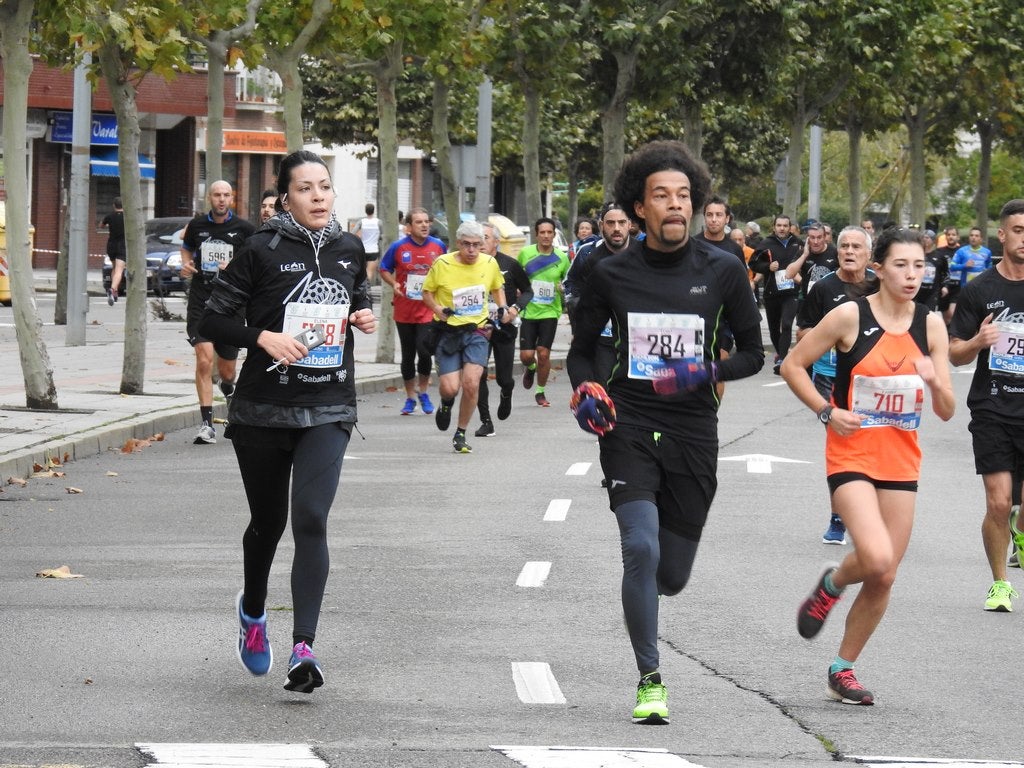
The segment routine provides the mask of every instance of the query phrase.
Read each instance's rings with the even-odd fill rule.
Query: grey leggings
[[[264,613],[269,575],[278,544],[288,522],[290,495],[291,521],[295,550],[291,573],[291,588],[294,614],[293,641],[314,641],[329,568],[329,555],[326,537],[327,519],[339,482],[342,463],[349,440],[348,424],[331,423],[307,428],[281,429],[238,427],[232,439],[250,509],[250,523],[243,535],[244,572],[244,611],[248,616],[259,617]]]
[[[690,577],[699,542],[682,537],[660,526],[657,506],[653,501],[636,500],[623,503],[614,510],[620,531],[623,566],[621,597],[626,624],[640,675],[659,669],[658,634],[659,595],[675,595],[685,587]]]

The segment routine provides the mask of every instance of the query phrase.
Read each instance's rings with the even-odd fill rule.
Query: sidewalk
[[[129,439],[146,439],[156,434],[198,427],[199,416],[194,379],[194,356],[185,338],[184,320],[148,320],[144,394],[132,396],[119,395],[123,361],[123,325],[107,326],[97,319],[98,312],[92,309],[87,317],[86,345],[67,346],[66,327],[52,324],[52,304],[40,310],[44,338],[54,378],[59,410],[49,411],[30,410],[25,407],[25,389],[11,309],[0,306],[0,353],[7,362],[0,370],[0,486],[12,477],[25,478],[32,474],[34,465],[46,466],[51,460],[61,464],[111,450],[120,450]],[[356,389],[359,396],[402,387],[397,350],[394,364],[375,363],[377,337],[355,332]],[[55,291],[55,271],[36,270],[34,276],[37,296]],[[568,323],[562,322],[552,355],[553,361],[564,360],[569,340]],[[94,308],[103,295],[98,273],[90,273],[89,291]],[[215,418],[225,418],[225,401],[214,387]]]

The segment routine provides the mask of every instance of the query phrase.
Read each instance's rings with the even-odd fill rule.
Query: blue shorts
[[[464,364],[474,364],[483,367],[487,365],[489,350],[489,336],[483,328],[467,332],[448,332],[442,335],[434,355],[439,375],[443,375],[461,370]]]

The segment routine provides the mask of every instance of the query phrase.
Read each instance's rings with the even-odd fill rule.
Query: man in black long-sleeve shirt
[[[626,623],[640,675],[633,718],[638,723],[668,722],[667,693],[659,672],[658,633],[659,595],[676,595],[687,583],[717,483],[717,382],[754,375],[764,364],[759,315],[742,261],[691,237],[690,227],[694,209],[700,210],[710,188],[709,170],[678,141],[648,143],[626,160],[615,184],[615,199],[644,229],[647,239],[597,263],[582,293],[567,363],[574,392],[571,406],[582,428],[599,435],[601,465],[607,481],[610,505],[620,528],[623,565],[622,600]],[[606,391],[597,380],[598,339],[610,318],[617,357]],[[728,360],[717,360],[718,334],[726,321],[736,341],[736,350]]]
[[[513,376],[516,340],[518,333],[518,324],[515,320],[533,297],[532,285],[524,269],[516,259],[498,251],[499,238],[496,226],[486,221],[483,225],[483,251],[495,257],[504,281],[504,293],[512,321],[498,324],[492,331],[490,339],[490,350],[495,360],[495,378],[500,390],[497,414],[499,420],[506,420],[511,413],[512,395],[514,388]],[[477,437],[494,436],[495,430],[490,415],[488,397],[488,369],[486,364],[481,375],[477,406],[482,425],[474,432]]]

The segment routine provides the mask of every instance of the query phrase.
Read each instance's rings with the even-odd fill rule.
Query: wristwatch
[[[834,406],[827,404],[817,412],[817,418],[822,424],[827,426],[832,419],[832,413]]]

